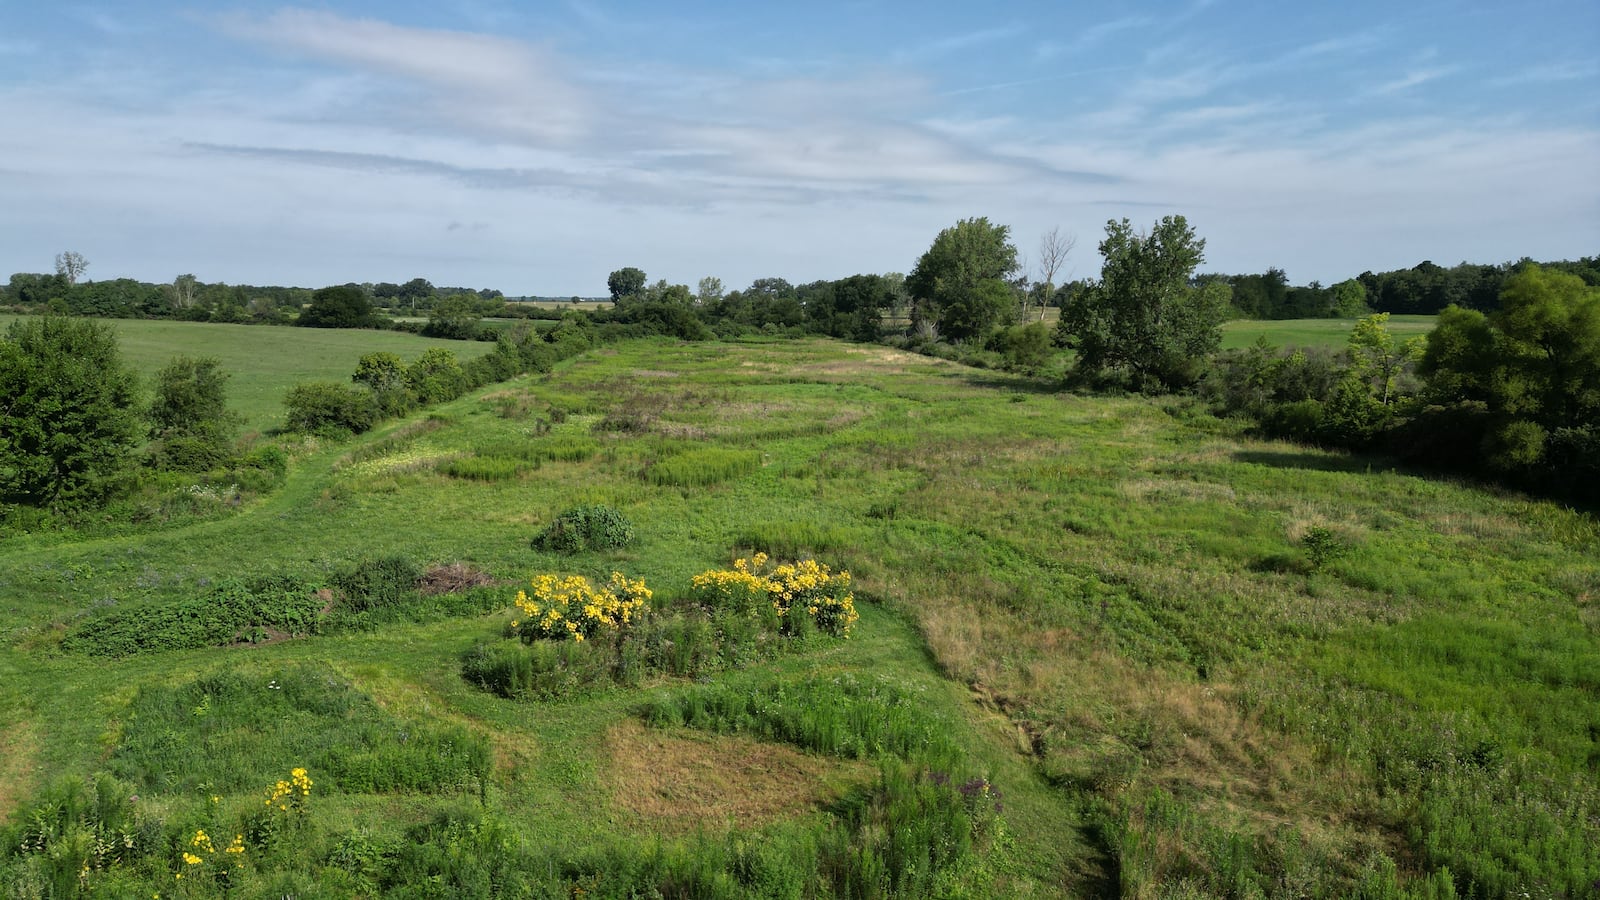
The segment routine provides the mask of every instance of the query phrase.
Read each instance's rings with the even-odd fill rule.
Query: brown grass
[[[746,828],[813,811],[838,798],[849,786],[870,780],[871,768],[861,762],[835,760],[806,754],[785,746],[759,742],[746,737],[709,735],[683,730],[654,730],[631,718],[611,728],[606,739],[612,772],[606,780],[613,785],[613,805],[653,831],[680,832],[712,828],[719,824]]]
[[[38,735],[33,725],[27,722],[18,722],[0,728],[0,822],[5,821],[24,798],[31,795],[36,779],[33,763],[37,757],[39,744]]]

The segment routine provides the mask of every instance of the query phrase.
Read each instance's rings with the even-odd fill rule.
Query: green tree
[[[447,401],[460,396],[468,390],[468,378],[452,350],[435,347],[428,350],[407,368],[406,376],[409,387],[421,403],[425,405]]]
[[[1110,369],[1126,370],[1137,386],[1170,389],[1190,384],[1202,373],[1206,360],[1220,347],[1220,327],[1229,309],[1230,292],[1226,282],[1210,281],[1197,287],[1190,282],[1195,269],[1204,259],[1204,244],[1182,216],[1167,216],[1148,233],[1135,232],[1127,219],[1107,222],[1106,235],[1099,248],[1104,260],[1100,280],[1067,299],[1058,328],[1058,343],[1076,350],[1078,370],[1095,377]]]
[[[294,324],[312,327],[339,328],[358,328],[375,326],[378,320],[373,313],[373,307],[364,290],[356,285],[350,284],[319,289],[313,294],[311,303],[300,315]]]
[[[415,399],[408,381],[406,365],[398,355],[388,351],[378,351],[363,355],[351,380],[367,386],[372,393],[373,402],[380,415],[391,417],[405,415],[414,405]]]
[[[478,333],[481,316],[478,302],[470,295],[458,294],[446,298],[437,302],[429,314],[429,321],[422,331],[425,336],[462,340],[473,340]]]
[[[1489,315],[1453,306],[1446,309],[1429,335],[1419,370],[1427,381],[1427,398],[1431,403],[1475,403],[1485,412],[1484,456],[1492,467],[1513,472],[1542,462],[1551,441],[1586,446],[1600,441],[1600,326],[1600,288],[1589,287],[1580,277],[1527,264],[1504,281],[1499,310]]]
[[[609,273],[607,284],[613,302],[637,295],[643,291],[647,281],[646,272],[634,267],[626,267]]]
[[[1370,310],[1367,303],[1367,291],[1360,281],[1353,279],[1348,279],[1331,286],[1331,315],[1337,318],[1358,318],[1369,314]]]
[[[47,317],[13,321],[0,344],[0,492],[13,502],[62,508],[84,505],[108,494],[129,465],[132,453],[142,433],[135,409],[135,377],[121,362],[114,333],[107,326],[94,320]]]
[[[914,324],[935,323],[940,334],[950,340],[964,340],[982,336],[1004,321],[1016,301],[1006,280],[1018,267],[1016,249],[1009,239],[1009,227],[991,224],[986,217],[965,219],[939,233],[904,283],[915,303],[913,314]]]

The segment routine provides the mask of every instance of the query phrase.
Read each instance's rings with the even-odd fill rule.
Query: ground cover
[[[1541,502],[1399,471],[1381,461],[1252,440],[1184,401],[1096,397],[878,347],[817,341],[695,345],[649,340],[598,351],[438,408],[428,426],[400,422],[350,443],[304,445],[283,489],[228,519],[72,544],[19,536],[0,549],[0,798],[19,827],[56,778],[108,772],[132,786],[166,779],[165,734],[200,729],[240,781],[198,776],[156,794],[168,831],[240,822],[294,756],[314,780],[294,870],[288,850],[252,842],[245,879],[260,894],[401,892],[431,879],[486,896],[515,871],[604,895],[625,883],[677,884],[699,895],[843,891],[879,859],[873,883],[913,895],[1335,896],[1581,894],[1599,877],[1600,757],[1600,530],[1592,518]],[[846,639],[823,638],[706,670],[700,681],[657,674],[550,699],[502,696],[462,678],[463,660],[484,644],[509,643],[515,591],[537,573],[639,578],[681,610],[694,603],[693,576],[757,552],[850,570],[860,617]],[[104,618],[173,609],[230,578],[287,577],[332,589],[361,560],[395,556],[423,565],[465,562],[500,581],[504,602],[361,620],[265,643],[88,657],[69,638]],[[470,752],[444,791],[355,783],[333,760],[380,758],[404,731],[484,745],[489,773],[474,783]],[[259,712],[315,718],[336,707],[354,710],[354,724],[312,728],[327,746],[262,745],[259,759],[236,756],[256,714],[223,701],[327,665],[314,699]],[[535,549],[534,538],[566,511],[605,506],[627,519],[632,540],[602,549]],[[938,840],[961,853],[918,861],[868,838],[906,810]],[[499,478],[457,478],[451,464],[465,458],[521,462]],[[681,778],[640,780],[637,753],[657,753]],[[129,882],[97,862],[83,882],[107,892]],[[176,847],[164,847],[164,878],[183,870]],[[678,807],[704,812],[693,835]],[[153,886],[155,867],[124,872]]]

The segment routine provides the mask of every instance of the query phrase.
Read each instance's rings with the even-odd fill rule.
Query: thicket
[[[549,523],[531,542],[534,549],[565,554],[577,553],[587,550],[605,550],[623,547],[632,542],[635,534],[633,525],[617,510],[607,505],[586,505],[565,510]]]
[[[1397,343],[1385,328],[1386,312],[1357,322],[1344,352],[1332,354],[1301,350],[1285,353],[1261,341],[1254,347],[1220,357],[1202,391],[1221,413],[1249,416],[1263,434],[1351,450],[1385,452],[1411,463],[1481,476],[1573,502],[1600,503],[1600,288],[1586,286],[1578,277],[1529,265],[1508,279],[1498,309],[1488,315],[1452,306],[1426,338]]]

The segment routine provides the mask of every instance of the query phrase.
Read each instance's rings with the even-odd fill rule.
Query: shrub
[[[291,431],[328,435],[344,433],[358,434],[370,429],[375,422],[376,412],[369,392],[326,381],[301,382],[290,389],[285,401],[287,411],[286,428]]]
[[[602,504],[572,508],[562,513],[534,538],[532,545],[535,549],[566,554],[576,553],[585,550],[603,550],[625,546],[634,539],[633,525],[616,509]]]
[[[511,627],[526,643],[541,640],[565,640],[582,641],[604,631],[616,632],[646,612],[653,593],[642,580],[630,580],[618,572],[614,572],[608,585],[596,588],[580,575],[559,580],[550,574],[536,576],[532,582],[533,595],[518,591],[515,604],[526,619],[513,620]]]
[[[422,569],[407,557],[397,555],[360,561],[353,569],[334,578],[334,586],[343,592],[345,602],[349,608],[358,611],[398,605],[416,592],[423,575]]]
[[[858,617],[849,588],[851,578],[848,572],[833,573],[828,566],[809,560],[776,566],[768,573],[762,572],[768,561],[766,554],[759,553],[748,559],[737,559],[732,570],[709,570],[693,577],[691,585],[698,600],[709,609],[730,611],[749,616],[768,603],[783,621],[783,632],[791,636],[799,636],[811,627],[835,637],[846,637]]]

